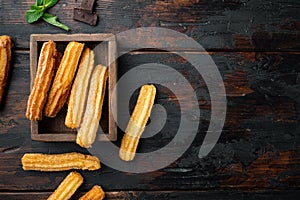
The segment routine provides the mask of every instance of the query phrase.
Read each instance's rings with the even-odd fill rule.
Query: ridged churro
[[[42,119],[43,109],[47,99],[48,92],[50,88],[53,77],[57,62],[59,60],[59,56],[56,49],[56,45],[53,41],[49,41],[44,43],[41,50],[35,80],[28,100],[27,107],[26,116],[29,120],[36,121]]]
[[[46,154],[30,153],[26,154],[22,157],[22,161],[23,169],[25,170],[48,171],[62,171],[74,169],[89,170],[95,170],[100,169],[100,162],[98,158],[94,156],[77,153],[73,152],[74,153],[54,154]]]
[[[82,122],[77,134],[76,143],[83,147],[87,148],[91,146],[95,140],[101,116],[103,103],[106,87],[106,83],[108,76],[107,67],[101,66],[103,65],[98,65],[94,70],[91,78],[89,92],[87,102],[87,104]]]
[[[67,200],[71,198],[72,196],[81,185],[83,182],[83,177],[77,172],[70,172],[68,176],[62,181],[58,187],[48,198],[48,200]]]
[[[87,98],[87,92],[90,79],[94,66],[94,52],[89,49],[90,48],[85,48],[82,54],[82,57],[80,62],[78,71],[70,93],[68,105],[68,110],[67,115],[65,121],[65,125],[70,128],[78,128],[80,125],[84,111],[85,102]]]
[[[120,146],[119,156],[122,160],[126,161],[130,161],[134,159],[135,154],[139,141],[140,137],[144,130],[152,109],[156,93],[156,89],[154,85],[145,85],[141,87],[140,93],[137,102],[127,127],[125,131],[125,133],[122,139],[121,148]]]
[[[65,103],[69,94],[70,89],[72,84],[80,57],[84,46],[84,44],[76,42],[70,42],[67,46],[64,53],[62,60],[58,69],[55,77],[45,106],[44,111],[45,116],[50,117],[55,117]]]
[[[5,86],[6,84],[7,79],[10,66],[11,56],[11,49],[13,45],[11,38],[9,36],[3,35],[4,36],[0,36],[0,104],[1,104]]]
[[[79,199],[80,200],[101,200],[105,198],[105,194],[101,187],[97,185],[94,185],[96,186],[92,186],[94,187]]]

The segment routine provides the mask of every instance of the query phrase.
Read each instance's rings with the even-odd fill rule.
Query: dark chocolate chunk
[[[93,11],[93,7],[94,7],[95,0],[82,0],[81,7],[81,9],[86,10],[92,12]]]
[[[95,26],[97,24],[98,16],[97,14],[86,11],[81,9],[75,8],[74,9],[73,19],[76,20],[89,24]]]

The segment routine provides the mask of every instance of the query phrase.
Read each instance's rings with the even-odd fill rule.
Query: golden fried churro
[[[85,48],[83,52],[78,71],[74,82],[71,91],[68,104],[68,110],[67,115],[65,121],[65,125],[70,128],[77,128],[81,125],[80,124],[84,111],[85,102],[87,98],[87,93],[89,82],[94,66],[94,52],[89,49],[90,48]]]
[[[7,79],[10,66],[11,54],[11,49],[13,45],[11,38],[9,36],[3,35],[5,36],[0,36],[0,105],[1,103],[3,94]]]
[[[48,200],[66,200],[70,199],[83,182],[83,177],[77,172],[70,172],[68,176],[62,181],[58,187],[48,198]]]
[[[156,93],[156,89],[154,85],[145,85],[141,87],[140,93],[137,102],[123,137],[119,153],[120,158],[125,161],[130,161],[134,159],[135,154],[138,144],[141,135],[144,130],[152,109]]]
[[[55,117],[65,103],[67,99],[73,80],[77,67],[83,48],[84,44],[76,42],[70,42],[67,46],[64,53],[62,60],[58,69],[51,88],[44,111],[45,116],[50,117]]]
[[[87,102],[87,104],[82,122],[79,130],[78,131],[77,136],[76,143],[83,147],[87,148],[91,146],[95,140],[97,129],[98,131],[99,122],[101,117],[102,109],[106,86],[106,82],[108,77],[107,67],[101,66],[103,65],[98,65],[94,70],[91,78],[89,92]]]
[[[91,170],[95,170],[100,169],[100,162],[98,158],[94,156],[77,153],[73,152],[74,153],[54,154],[44,154],[32,153],[26,154],[22,157],[22,161],[23,169],[25,170],[48,171],[63,171],[72,169]]]
[[[79,199],[80,200],[101,200],[105,198],[105,194],[101,187],[97,185],[94,186],[94,187]]]
[[[56,57],[59,57],[56,49],[56,45],[53,41],[49,41],[44,43],[41,50],[39,59],[38,63],[38,67],[34,83],[28,100],[27,107],[26,116],[29,120],[36,121],[42,119],[42,115],[43,109],[47,99],[47,95],[50,88],[54,73],[55,68],[57,63]]]

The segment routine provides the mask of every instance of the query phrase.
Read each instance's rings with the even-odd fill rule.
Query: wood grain
[[[52,14],[57,15],[60,20],[71,28],[71,33],[116,33],[138,27],[158,27],[169,28],[185,34],[191,37],[202,45],[209,51],[222,49],[239,51],[244,50],[299,50],[300,19],[297,13],[300,7],[299,1],[295,0],[282,1],[276,0],[268,0],[264,1],[256,0],[224,0],[206,1],[198,0],[188,1],[184,0],[166,1],[148,1],[140,0],[118,1],[114,0],[110,1],[97,1],[95,8],[96,12],[99,16],[100,20],[97,26],[93,27],[73,20],[72,15],[73,8],[80,5],[80,1],[71,1],[61,0],[57,5],[48,11]],[[41,21],[33,24],[27,24],[25,20],[25,12],[34,1],[28,0],[18,4],[13,4],[8,1],[3,1],[1,7],[2,18],[0,18],[1,27],[0,34],[8,34],[12,36],[18,48],[28,48],[30,34],[37,33],[65,33],[64,31]],[[124,38],[117,38],[118,46],[122,49],[126,48],[128,44]]]
[[[199,102],[201,113],[200,124],[197,136],[187,152],[176,162],[161,170],[143,175],[119,172],[104,165],[100,171],[92,173],[83,172],[86,182],[81,189],[87,190],[95,184],[102,184],[104,189],[115,190],[204,190],[214,190],[235,188],[239,190],[250,190],[273,189],[279,190],[294,189],[299,189],[299,129],[299,67],[299,53],[288,52],[209,52],[223,77],[227,91],[228,109],[225,126],[220,139],[212,152],[202,160],[197,157],[200,146],[206,133],[210,116],[210,102],[207,89],[201,77],[187,61],[176,55],[166,52],[143,52],[128,53],[118,59],[119,67],[118,77],[120,77],[132,68],[141,64],[156,62],[170,66],[185,76],[195,89]],[[40,191],[48,190],[52,191],[67,173],[62,172],[56,173],[24,172],[21,168],[20,159],[25,152],[58,153],[73,151],[88,153],[73,143],[53,143],[35,142],[30,139],[30,122],[25,117],[26,104],[29,93],[29,51],[17,51],[12,68],[12,77],[9,83],[5,106],[0,111],[0,157],[0,190],[11,191],[25,191],[29,190]],[[157,103],[165,107],[168,113],[167,123],[160,133],[151,138],[141,140],[138,152],[148,152],[161,148],[171,140],[176,133],[180,119],[180,110],[176,96],[166,88],[158,86]],[[129,109],[132,109],[137,94],[133,94]],[[203,52],[189,52],[194,54]],[[119,139],[123,134],[119,132]],[[115,145],[120,145],[118,140]],[[186,98],[190,98],[187,93]],[[196,109],[192,107],[187,109]]]
[[[200,124],[196,138],[184,155],[166,168],[145,174],[124,173],[105,166],[98,172],[82,172],[86,181],[74,198],[75,199],[96,184],[100,184],[107,193],[107,199],[271,199],[297,199],[299,195],[300,181],[299,173],[300,165],[299,149],[300,71],[299,61],[300,51],[299,35],[300,31],[299,1],[295,0],[282,1],[278,0],[189,0],[158,1],[135,0],[109,0],[97,1],[95,9],[100,18],[98,25],[94,27],[72,20],[72,11],[75,6],[79,7],[81,2],[60,0],[58,4],[49,11],[72,29],[70,33],[117,33],[139,27],[163,27],[183,33],[200,43],[207,50],[201,52],[186,48],[168,50],[197,55],[210,54],[216,64],[223,78],[227,97],[227,112],[225,125],[221,137],[211,153],[203,159],[198,158],[199,148],[207,131],[211,112],[211,103],[205,82],[189,62],[175,54],[157,49],[142,49],[125,54],[118,59],[118,79],[134,67],[146,63],[158,63],[170,66],[183,75],[195,90],[199,105],[199,108],[187,107],[186,111],[200,108],[201,116],[195,119],[192,115],[190,120],[199,120]],[[12,62],[12,68],[0,113],[0,199],[42,199],[47,197],[57,186],[68,172],[49,173],[33,172],[24,172],[21,168],[20,159],[25,152],[58,153],[73,151],[89,153],[72,142],[56,143],[35,142],[30,139],[30,122],[25,118],[26,104],[29,93],[30,72],[29,67],[30,34],[49,34],[66,32],[41,21],[33,24],[25,23],[25,12],[34,1],[29,0],[18,3],[0,0],[0,35],[11,35],[16,46]],[[180,108],[177,97],[167,88],[158,85],[157,103],[165,107],[168,114],[167,123],[159,134],[141,141],[137,152],[149,152],[161,148],[171,141],[176,133],[180,119]],[[125,52],[133,47],[139,47],[139,42],[125,40],[128,37],[116,37],[119,53]],[[151,44],[175,44],[179,42],[173,37],[159,37],[155,40],[149,39],[149,35],[143,34],[143,40]],[[132,111],[138,93],[133,93],[128,109]],[[165,78],[170,83],[179,83],[171,79]],[[185,99],[191,98],[191,94],[185,93]],[[119,130],[118,139],[124,134]],[[155,162],[165,161],[163,157]],[[120,145],[119,139],[115,144]]]
[[[221,199],[228,200],[237,200],[242,199],[249,200],[260,199],[271,200],[292,199],[296,199],[299,194],[299,190],[277,191],[268,191],[250,192],[234,191],[210,191],[206,192],[202,191],[120,191],[106,192],[105,195],[106,195],[105,199],[126,199],[124,200],[135,199],[133,200],[140,199],[148,200],[155,199],[169,199],[173,200],[197,199],[201,198],[209,200]],[[18,193],[14,193],[2,192],[0,195],[0,199],[12,200],[16,200],[45,199],[52,193],[48,192],[32,192],[24,193],[20,192]],[[72,199],[78,199],[84,192],[76,192]]]

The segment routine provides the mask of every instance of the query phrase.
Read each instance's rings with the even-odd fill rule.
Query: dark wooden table
[[[296,0],[170,0],[166,1],[128,0],[113,0],[97,1],[96,10],[100,17],[98,25],[94,27],[72,20],[72,9],[81,2],[62,0],[48,12],[58,16],[60,20],[72,29],[71,33],[117,33],[134,28],[147,26],[168,28],[185,34],[200,43],[212,57],[222,75],[225,84],[227,97],[227,113],[225,125],[218,143],[210,154],[202,159],[198,159],[198,152],[208,127],[211,112],[210,101],[206,99],[207,90],[200,77],[186,60],[172,53],[158,50],[143,49],[121,56],[118,60],[119,77],[135,66],[146,63],[156,62],[170,66],[186,76],[196,91],[199,101],[201,113],[200,126],[197,136],[192,144],[182,157],[167,167],[151,173],[140,174],[120,172],[104,165],[99,172],[82,172],[85,182],[73,199],[96,184],[100,184],[106,192],[108,199],[293,199],[300,196],[300,29],[300,1]],[[73,143],[48,143],[32,141],[30,137],[30,122],[24,117],[29,93],[30,74],[29,65],[29,48],[30,34],[39,33],[64,33],[64,31],[43,22],[28,25],[24,18],[25,12],[34,1],[18,1],[0,0],[0,35],[11,35],[15,44],[10,74],[3,104],[0,109],[0,199],[45,199],[57,186],[68,172],[47,173],[22,171],[20,159],[25,152],[58,153],[73,151],[86,152]],[[174,137],[177,127],[172,120],[176,122],[179,109],[171,93],[160,91],[156,99],[156,103],[169,106],[168,112],[170,121],[156,138],[143,139],[140,144],[139,151],[149,151],[162,147]],[[118,38],[118,52],[124,52],[128,49],[125,38]],[[204,52],[182,49],[186,54],[200,54]],[[119,145],[122,134],[120,131],[117,143]]]

